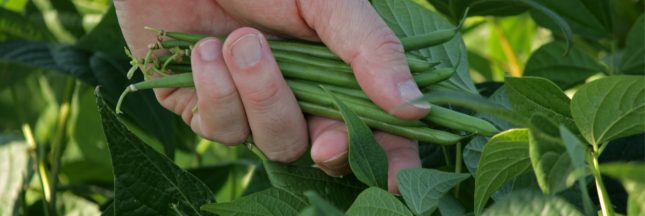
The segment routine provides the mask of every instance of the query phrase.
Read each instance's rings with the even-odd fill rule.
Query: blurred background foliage
[[[124,44],[111,2],[107,0],[0,0],[0,192],[0,215],[17,214],[40,215],[47,212],[55,211],[62,215],[97,215],[110,204],[113,192],[112,166],[94,95],[95,85],[105,86],[106,100],[113,103],[127,83],[124,74],[129,66],[128,60],[123,51]],[[462,35],[467,47],[471,76],[482,94],[489,95],[509,76],[518,77],[526,74],[549,77],[564,89],[575,90],[576,86],[594,77],[620,73],[642,73],[642,62],[637,60],[633,65],[621,57],[626,52],[642,52],[643,44],[635,51],[627,44],[629,31],[643,11],[643,0],[579,1],[538,0],[541,4],[559,14],[569,25],[573,34],[573,47],[568,51],[574,59],[564,59],[568,64],[556,64],[566,49],[562,34],[557,24],[543,14],[515,1],[491,0],[415,0],[419,3],[443,14],[454,23],[458,22],[467,6],[471,7]],[[235,199],[246,193],[268,187],[268,181],[258,162],[245,146],[227,147],[198,138],[175,116],[158,105],[149,91],[128,98],[125,115],[121,120],[144,141],[204,181],[216,194],[218,201],[223,202]],[[445,165],[440,148],[424,145],[421,152],[425,166],[441,167]],[[578,75],[572,77],[564,73],[548,73],[572,67],[580,69]],[[55,207],[44,205],[43,200],[56,200]],[[530,65],[531,61],[553,63],[553,65]],[[632,155],[642,160],[643,155]]]

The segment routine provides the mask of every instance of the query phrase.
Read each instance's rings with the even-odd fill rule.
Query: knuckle
[[[252,108],[260,111],[265,110],[274,105],[278,102],[282,92],[279,84],[274,82],[270,82],[260,88],[258,86],[251,89],[241,95],[244,99],[245,107],[248,106]]]

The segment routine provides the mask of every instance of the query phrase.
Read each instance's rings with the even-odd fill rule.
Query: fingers
[[[381,145],[386,153],[389,162],[388,173],[388,190],[395,194],[399,194],[398,184],[396,178],[398,172],[404,169],[417,168],[421,167],[421,162],[419,157],[418,142],[383,132],[377,131],[374,134],[377,140]]]
[[[243,106],[235,86],[224,61],[222,54],[222,44],[215,38],[206,38],[197,43],[192,52],[191,59],[197,99],[197,111],[186,123],[199,135],[205,138],[231,145],[241,143],[248,137],[249,129]],[[186,107],[183,112],[182,116],[188,116],[193,113],[192,107]]]
[[[350,168],[348,162],[348,143],[346,127],[344,123],[340,121],[318,117],[311,117],[309,120],[309,129],[312,141],[311,157],[318,166],[327,174],[333,176],[340,176],[350,173]],[[388,191],[398,194],[399,192],[396,180],[396,176],[399,171],[405,169],[421,167],[421,162],[419,158],[418,147],[417,142],[401,137],[383,132],[377,131],[374,134],[377,141],[383,148],[387,156],[389,164],[388,173]]]
[[[147,45],[156,42],[157,37],[155,33],[144,29],[144,26],[148,26],[165,29],[171,31],[176,31],[217,35],[226,34],[239,26],[239,23],[226,14],[221,7],[211,0],[194,0],[188,5],[184,1],[168,0],[157,0],[153,1],[135,0],[116,0],[114,4],[121,29],[130,49],[136,57],[143,57],[147,51]]]
[[[249,28],[241,28],[232,32],[228,37],[223,48],[224,58],[241,99],[255,143],[270,159],[282,162],[290,162],[295,160],[306,151],[308,141],[305,120],[294,96],[284,80],[268,46],[265,38],[259,31]]]
[[[312,159],[318,166],[322,170],[330,176],[341,176],[350,173],[350,168],[348,162],[348,139],[347,130],[345,124],[341,121],[319,117],[310,117],[308,122],[309,126],[309,131],[312,145],[311,150],[311,155]]]
[[[347,63],[351,64],[357,79],[365,93],[377,104],[388,111],[392,111],[399,105],[421,96],[420,91],[413,80],[408,68],[400,41],[366,0],[347,1],[343,0],[329,0],[327,1],[297,1],[300,8],[300,13],[305,21],[318,35],[321,40]],[[406,119],[416,119],[425,116],[429,109],[429,104],[410,106],[397,110],[394,114],[399,117]]]

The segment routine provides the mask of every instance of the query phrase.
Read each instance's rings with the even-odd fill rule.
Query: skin
[[[240,0],[194,0],[189,3],[175,0],[115,0],[115,5],[122,30],[129,47],[136,56],[143,57],[147,50],[146,46],[156,41],[155,33],[144,30],[144,25],[175,31],[216,35],[229,35],[225,42],[212,38],[206,38],[197,43],[193,51],[191,60],[196,88],[156,89],[155,94],[162,106],[178,114],[201,137],[230,145],[239,144],[252,132],[256,145],[272,160],[288,163],[298,159],[307,149],[311,142],[311,155],[316,164],[327,174],[335,176],[344,175],[350,172],[347,160],[347,130],[342,122],[325,118],[303,116],[292,93],[286,84],[267,45],[266,36],[296,38],[324,43],[352,67],[361,87],[374,103],[386,110],[392,110],[397,106],[420,95],[417,85],[405,85],[411,77],[400,42],[366,0],[266,0],[262,1]],[[396,174],[400,169],[420,167],[417,142],[375,130],[375,136],[386,152],[389,160],[389,191],[397,193]],[[427,115],[427,106],[409,106],[395,111],[394,115],[404,119],[417,119]],[[191,112],[196,105],[199,112]]]

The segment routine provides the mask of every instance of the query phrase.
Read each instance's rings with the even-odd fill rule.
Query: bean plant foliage
[[[431,114],[418,121],[399,120],[372,104],[357,85],[349,67],[323,46],[293,39],[269,42],[278,62],[304,113],[343,120],[347,125],[349,146],[348,159],[352,174],[332,178],[315,166],[308,154],[292,164],[269,161],[249,138],[244,144],[230,148],[196,136],[179,117],[161,107],[151,91],[131,87],[149,78],[147,70],[136,69],[144,59],[130,59],[111,1],[54,1],[10,0],[0,2],[0,210],[1,215],[485,215],[645,215],[645,22],[643,1],[577,0],[370,0],[374,8],[403,43],[410,69],[425,95],[409,103],[431,103]],[[419,140],[419,154],[423,167],[401,170],[395,177],[400,193],[388,193],[388,158],[371,131],[380,130]],[[157,71],[180,71],[186,81],[182,86],[193,86],[189,63],[171,56],[165,62],[155,59],[153,64]],[[175,56],[176,50],[191,49],[192,38],[175,38],[173,47],[165,47]],[[443,38],[420,47],[412,47],[420,35],[438,38],[441,33]],[[320,73],[298,73],[323,68],[335,70],[321,78]]]

